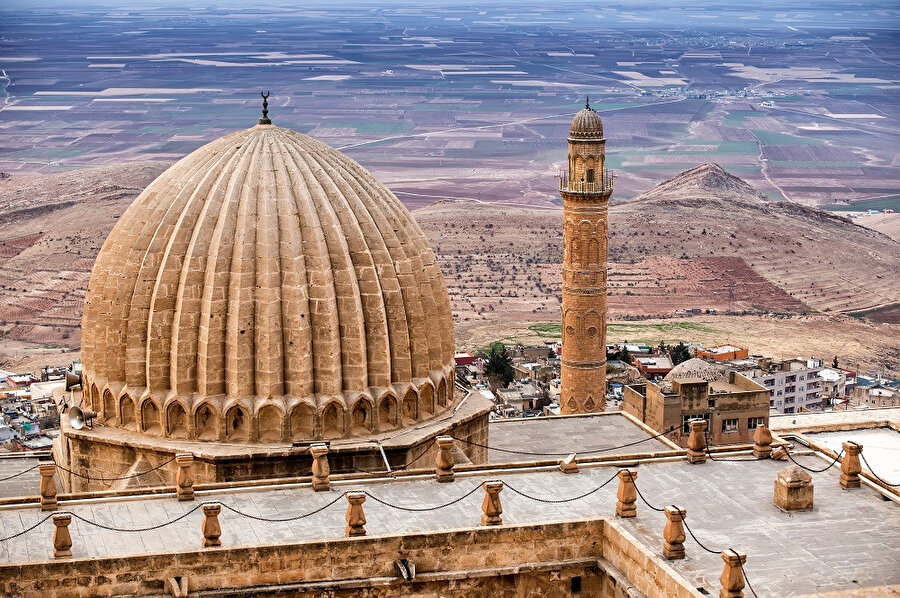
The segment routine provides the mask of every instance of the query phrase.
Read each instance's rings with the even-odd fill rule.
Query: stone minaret
[[[563,258],[561,388],[560,407],[563,414],[604,411],[606,392],[606,348],[607,236],[608,201],[612,192],[612,174],[605,169],[605,140],[600,116],[586,102],[585,106],[573,119],[568,140],[568,169],[559,179],[564,208],[564,254]]]

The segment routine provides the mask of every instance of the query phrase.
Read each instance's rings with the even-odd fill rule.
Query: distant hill
[[[830,213],[792,203],[770,201],[751,186],[715,164],[705,164],[682,173],[631,200],[611,203],[609,231],[609,310],[617,316],[672,316],[676,310],[695,308],[737,313],[750,312],[801,313],[805,312],[846,313],[900,303],[900,278],[894,269],[900,261],[900,245],[895,240]],[[544,320],[558,317],[561,250],[561,212],[529,210],[465,202],[443,202],[416,211],[416,217],[430,235],[443,262],[458,319],[510,318]]]
[[[634,199],[612,204],[610,219],[610,311],[615,316],[671,316],[677,309],[698,308],[737,312],[850,312],[881,307],[875,313],[896,317],[900,293],[896,264],[900,262],[900,245],[891,238],[825,212],[793,204],[769,201],[746,183],[711,163],[682,173]],[[139,192],[168,166],[160,162],[139,162],[47,175],[0,179],[0,267],[4,273],[0,286],[0,331],[7,339],[78,346],[82,302],[92,263],[110,229]],[[525,209],[487,203],[449,200],[413,212],[435,246],[446,275],[458,324],[490,319],[502,321],[551,321],[558,318],[561,250],[561,211]]]
[[[747,184],[715,164],[705,164],[681,174],[630,200],[614,206],[612,212],[611,254],[620,259],[637,255],[677,255],[677,250],[689,257],[733,256],[742,258],[762,277],[815,310],[826,312],[850,312],[889,305],[900,301],[900,278],[897,274],[897,265],[900,261],[900,244],[886,235],[854,224],[851,220],[817,209],[790,202],[771,202]],[[664,240],[670,247],[642,241],[646,237]]]

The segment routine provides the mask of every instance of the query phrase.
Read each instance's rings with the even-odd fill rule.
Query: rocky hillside
[[[886,236],[817,210],[768,200],[744,182],[713,164],[706,164],[681,174],[632,200],[612,204],[610,219],[610,313],[615,316],[672,316],[676,310],[695,307],[733,312],[848,312],[900,303],[900,280],[895,271],[900,259],[900,244]],[[164,163],[142,162],[50,175],[0,179],[0,266],[5,274],[0,284],[0,331],[5,343],[20,341],[78,346],[82,300],[93,261],[111,227],[141,189],[166,168]],[[458,323],[485,321],[552,321],[558,318],[561,250],[561,212],[557,209],[533,210],[488,203],[441,202],[414,212],[436,248],[450,288]],[[897,309],[882,309],[878,313],[897,314]]]
[[[798,300],[817,310],[825,312],[850,312],[889,305],[900,301],[900,278],[895,267],[900,261],[900,244],[886,235],[857,225],[845,218],[821,210],[787,202],[769,202],[751,187],[714,164],[706,164],[686,172],[633,199],[614,206],[612,210],[611,257],[622,260],[646,256],[681,254],[690,257],[734,256],[743,258],[754,271]]]

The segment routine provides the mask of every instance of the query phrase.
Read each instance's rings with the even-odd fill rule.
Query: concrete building
[[[823,409],[822,389],[823,389],[822,379],[819,374],[823,368],[822,360],[797,358],[778,362],[767,359],[760,359],[755,366],[741,371],[746,375],[765,387],[770,393],[770,408],[781,413],[791,414],[806,410],[814,411]]]
[[[859,407],[873,408],[896,407],[900,407],[900,388],[891,387],[880,383],[875,386],[867,387],[858,387],[853,390],[850,395],[850,403]]]
[[[847,398],[847,376],[845,371],[840,369],[824,368],[818,373],[821,380],[821,394],[823,407],[827,407],[832,405]]]
[[[670,357],[663,355],[658,355],[647,357],[634,357],[633,363],[640,373],[649,379],[653,379],[658,377],[662,377],[669,373],[674,367]]]
[[[697,349],[695,352],[695,357],[703,359],[713,360],[720,363],[733,360],[747,358],[749,354],[748,348],[729,345],[719,345],[710,347]]]
[[[606,365],[607,223],[608,201],[612,193],[612,174],[605,169],[605,141],[601,118],[586,102],[585,108],[576,114],[569,129],[567,169],[559,179],[559,190],[563,200],[564,237],[563,242],[561,389],[560,408],[562,414],[586,413],[604,410],[606,394]]]
[[[769,410],[767,390],[752,380],[723,366],[693,358],[673,368],[661,382],[625,385],[621,409],[659,432],[675,427],[668,437],[685,447],[690,430],[688,422],[693,419],[707,420],[710,440],[714,444],[727,444],[750,441],[757,426],[767,425]]]

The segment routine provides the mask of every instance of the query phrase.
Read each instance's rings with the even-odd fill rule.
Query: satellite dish
[[[97,413],[89,410],[84,410],[76,406],[74,406],[69,409],[69,422],[72,428],[76,430],[80,430],[84,428],[86,424],[92,429],[91,421],[96,417]]]

